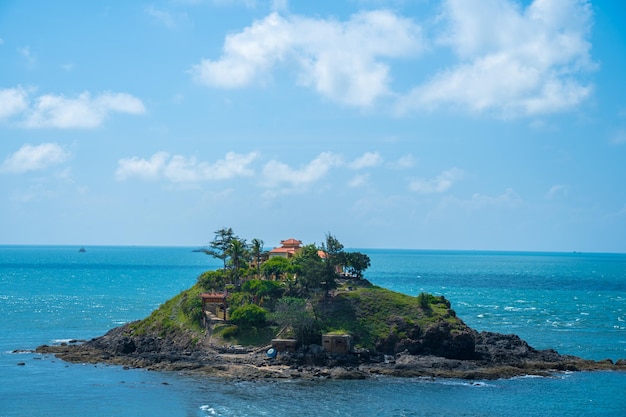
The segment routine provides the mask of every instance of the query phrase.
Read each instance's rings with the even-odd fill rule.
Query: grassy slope
[[[402,339],[404,329],[396,327],[399,321],[410,326],[417,325],[423,330],[434,324],[445,321],[451,324],[453,331],[463,329],[465,325],[449,308],[448,302],[443,298],[424,294],[422,298],[409,296],[378,287],[371,286],[340,292],[331,299],[324,300],[315,305],[314,309],[324,332],[339,332],[353,335],[358,346],[369,348],[374,347],[377,341],[395,332]],[[149,334],[165,337],[189,337],[192,345],[202,338],[204,331],[200,324],[201,306],[199,295],[204,290],[197,284],[166,302],[145,319],[131,325],[133,333],[138,336]],[[276,325],[260,329],[241,330],[230,339],[230,343],[248,345],[263,345],[269,342],[277,329]]]
[[[401,339],[407,336],[394,323],[402,322],[410,326],[417,325],[423,330],[442,321],[450,322],[453,330],[462,330],[466,326],[449,308],[448,302],[443,298],[425,294],[426,300],[391,291],[383,288],[374,286],[358,288],[354,291],[340,293],[330,302],[320,305],[320,314],[326,331],[342,331],[353,335],[357,344],[366,348],[372,348],[377,341],[388,336],[396,331]]]
[[[204,290],[197,284],[192,287],[180,293],[163,304],[146,318],[130,325],[134,335],[139,336],[149,334],[153,334],[163,337],[185,334],[195,342],[203,337],[204,331],[200,323],[201,313],[201,301],[199,294]]]

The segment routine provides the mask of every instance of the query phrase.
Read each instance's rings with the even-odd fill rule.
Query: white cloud
[[[68,160],[71,155],[70,152],[65,149],[60,145],[55,143],[43,143],[35,146],[27,144],[23,146],[17,151],[6,158],[0,168],[0,172],[17,173],[21,173],[31,171],[43,170],[51,166],[60,164]]]
[[[457,168],[452,168],[441,173],[440,175],[433,179],[416,179],[411,181],[408,188],[412,191],[424,194],[439,193],[445,192],[453,186],[453,185],[464,177],[464,172]]]
[[[558,184],[553,186],[552,186],[545,195],[546,199],[551,200],[556,199],[560,197],[566,196],[568,192],[568,187]]]
[[[271,3],[271,9],[275,11],[287,11],[289,8],[289,1],[287,0],[272,0]]]
[[[391,94],[389,68],[380,58],[404,57],[417,53],[423,48],[420,28],[412,21],[388,11],[371,11],[355,14],[346,22],[291,16],[284,18],[275,12],[246,28],[242,32],[230,35],[225,40],[222,57],[214,61],[206,59],[191,68],[191,73],[197,81],[211,87],[234,88],[246,86],[264,81],[272,68],[281,63],[295,64],[298,75],[298,82],[302,85],[314,88],[320,94],[332,100],[353,106],[370,106],[380,97]]]
[[[450,195],[443,198],[440,203],[437,209],[440,215],[442,210],[452,207],[457,207],[462,209],[467,212],[480,211],[488,209],[506,209],[515,208],[521,205],[523,202],[522,198],[511,188],[507,188],[504,193],[494,196],[486,195],[478,193],[473,194],[471,198],[467,199],[463,199]]]
[[[54,191],[46,187],[44,184],[39,183],[31,185],[27,188],[14,191],[12,195],[8,198],[13,202],[22,203],[27,203],[40,202],[56,198],[59,195]]]
[[[612,135],[610,139],[610,143],[613,145],[621,145],[626,144],[626,129],[620,129],[615,132]]]
[[[251,9],[255,9],[257,6],[258,0],[210,0],[214,5],[223,7],[225,6],[229,7],[236,6],[242,6]],[[199,0],[193,0],[196,1],[201,1]]]
[[[17,49],[18,53],[23,57],[26,62],[27,66],[31,68],[34,67],[37,62],[37,57],[32,52],[29,45],[24,47],[21,47]]]
[[[466,208],[473,209],[479,209],[486,206],[509,207],[515,207],[522,203],[521,197],[510,188],[507,188],[503,194],[494,197],[480,194],[477,193],[472,196],[471,200],[462,201],[460,205]]]
[[[447,0],[444,4],[443,17],[450,27],[440,43],[454,50],[459,59],[459,64],[434,75],[430,81],[414,89],[398,103],[401,112],[418,109],[431,109],[447,105],[478,112],[493,111],[506,116],[531,115],[562,111],[577,105],[591,94],[592,87],[577,78],[583,73],[594,68],[590,58],[591,45],[588,40],[592,17],[590,4],[583,0],[565,0],[559,1],[535,0],[527,8],[521,9],[517,2],[509,0],[486,0],[479,2],[468,2],[464,0]]]
[[[332,167],[340,165],[342,161],[340,157],[330,152],[324,152],[300,169],[294,169],[281,162],[273,160],[267,163],[262,170],[263,182],[266,187],[272,188],[284,186],[296,188],[302,187],[316,182],[322,179]]]
[[[258,156],[255,151],[247,154],[227,153],[224,159],[212,163],[200,162],[194,157],[189,158],[179,155],[171,155],[166,152],[156,152],[148,160],[136,157],[122,159],[118,160],[118,168],[116,172],[116,177],[120,182],[134,177],[147,180],[156,180],[163,179],[173,183],[195,183],[213,180],[224,180],[244,176],[249,176],[254,173],[249,166]]]
[[[29,128],[94,128],[100,126],[111,113],[145,114],[145,108],[141,100],[129,94],[105,92],[94,97],[87,91],[75,97],[66,97],[62,95],[46,94],[31,99],[32,90],[27,90],[19,87],[0,90],[0,120],[14,117],[19,126]]]
[[[135,177],[148,180],[159,178],[164,167],[170,155],[166,152],[160,152],[153,154],[149,160],[137,157],[120,159],[118,162],[118,168],[116,172],[116,178],[121,181]]]
[[[158,9],[153,6],[145,7],[145,13],[156,23],[164,26],[169,29],[174,29],[182,25],[182,24],[189,23],[189,17],[184,13],[174,13],[164,10]]]
[[[176,27],[176,21],[172,14],[163,10],[156,9],[154,6],[149,6],[145,8],[145,13],[152,18],[155,22],[163,25],[169,28],[173,28]]]
[[[389,166],[390,166],[395,169],[407,169],[412,167],[416,164],[415,159],[412,154],[408,154],[401,157],[396,161],[390,163]]]
[[[348,182],[348,186],[354,188],[362,186],[366,184],[369,178],[369,175],[365,174],[358,174],[360,175],[356,175]]]
[[[376,152],[367,152],[349,164],[349,167],[356,170],[373,167],[378,165],[382,162],[382,158],[380,154]]]
[[[61,95],[44,95],[37,97],[34,104],[26,114],[24,126],[30,128],[94,128],[101,125],[110,113],[116,112],[120,113],[137,114],[145,114],[145,108],[141,100],[131,95],[124,93],[114,93],[106,92],[92,98],[90,93],[85,92],[74,98],[67,98]]]
[[[19,87],[18,88],[6,89],[0,90],[0,120],[13,116],[27,109],[28,105],[28,93],[23,89]]]

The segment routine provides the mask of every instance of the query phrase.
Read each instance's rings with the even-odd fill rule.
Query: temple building
[[[269,258],[277,257],[278,256],[283,257],[288,259],[294,256],[299,249],[300,249],[302,245],[302,241],[292,238],[281,241],[281,247],[273,248],[269,253]]]

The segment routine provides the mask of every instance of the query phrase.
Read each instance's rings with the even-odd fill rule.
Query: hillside
[[[367,284],[362,286],[336,290],[330,297],[324,296],[302,299],[302,305],[306,305],[307,315],[314,319],[310,324],[311,333],[305,336],[308,342],[321,344],[321,333],[343,333],[353,336],[356,348],[392,355],[406,350],[413,354],[432,354],[452,358],[470,358],[474,348],[471,330],[456,315],[445,298],[422,294],[416,298]],[[294,330],[289,326],[280,326],[271,319],[272,313],[261,325],[241,327],[230,323],[217,322],[205,327],[201,325],[200,294],[207,290],[199,283],[164,303],[147,318],[129,324],[125,330],[125,335],[137,349],[141,349],[147,339],[151,340],[151,348],[158,351],[162,349],[170,350],[173,346],[182,350],[206,350],[213,346],[207,342],[207,335],[214,331],[214,347],[224,345],[240,345],[253,348],[268,345],[282,328],[284,336],[295,337]],[[161,347],[153,344],[160,339],[169,341]],[[275,300],[275,304],[280,304],[282,297]],[[294,321],[303,317],[295,317]]]

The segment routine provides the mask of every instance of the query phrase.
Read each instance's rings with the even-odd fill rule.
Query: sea
[[[99,364],[70,364],[50,356],[31,353],[36,346],[99,336],[114,327],[144,317],[175,294],[193,285],[202,272],[220,267],[220,262],[189,247],[130,247],[90,246],[83,253],[75,246],[0,246],[0,417],[13,416],[152,416],[303,416],[626,416],[626,372],[590,372],[560,373],[552,377],[520,377],[511,379],[470,381],[450,379],[380,377],[361,381],[273,381],[235,382],[171,372],[157,372]],[[597,360],[626,358],[626,254],[395,250],[357,249],[370,256],[372,265],[364,274],[374,284],[410,295],[426,292],[447,297],[458,316],[474,329],[517,334],[534,347]]]

